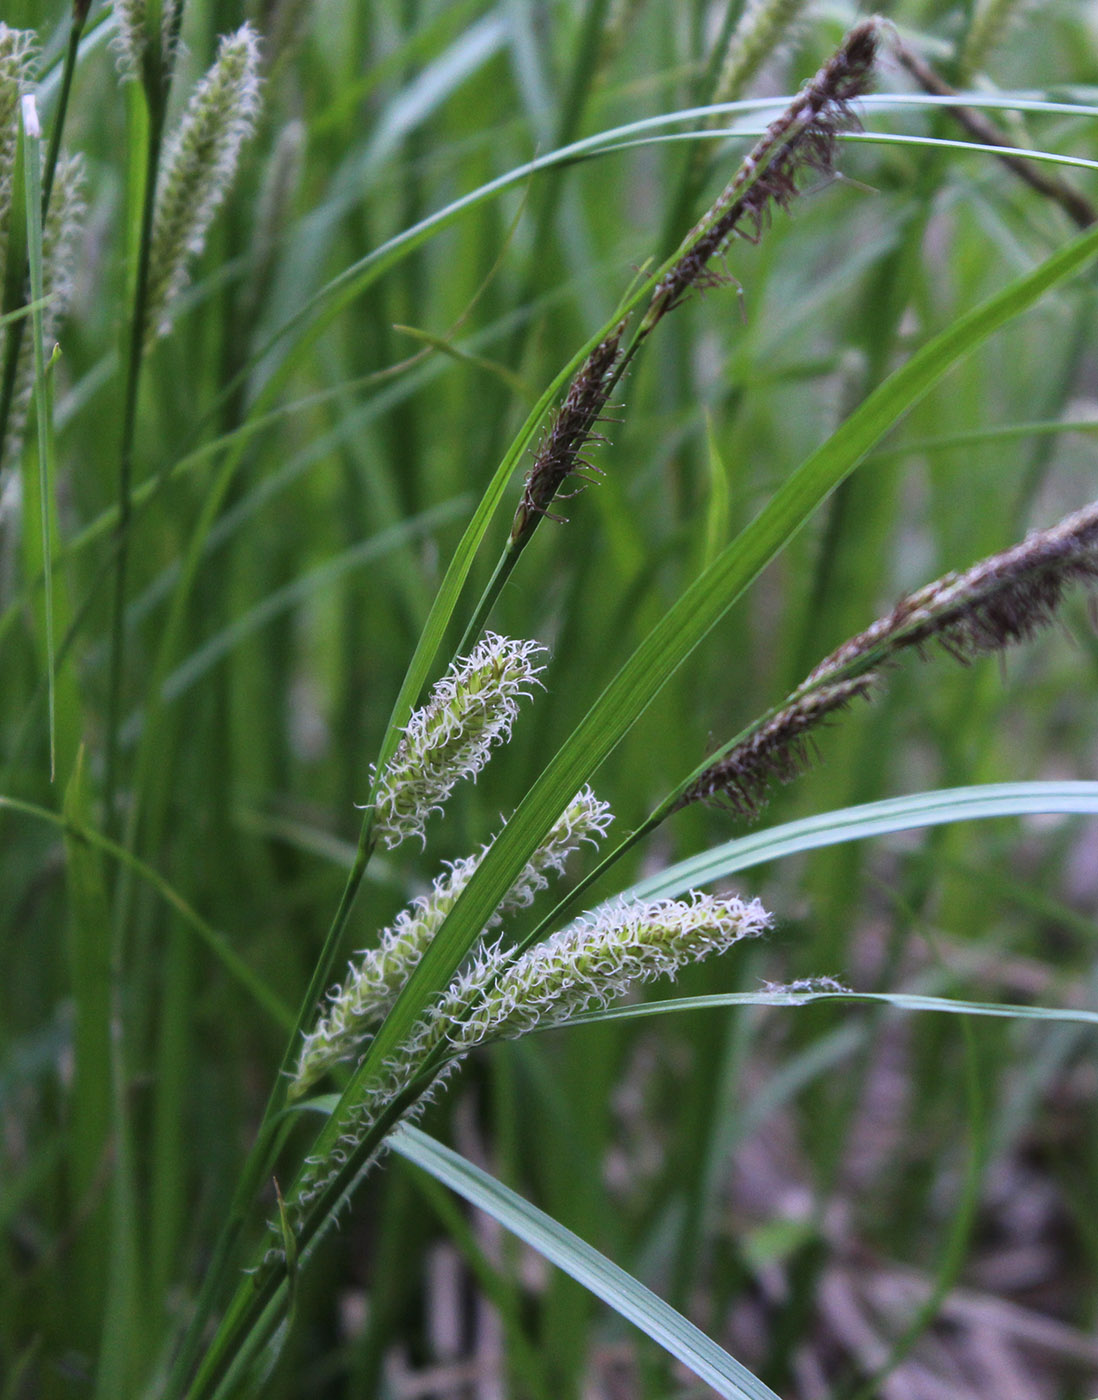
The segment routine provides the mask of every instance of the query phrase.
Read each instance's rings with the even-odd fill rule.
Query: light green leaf
[[[824,813],[737,838],[677,864],[626,890],[627,897],[645,900],[676,897],[687,890],[798,852],[898,832],[963,821],[1026,815],[1071,814],[1098,815],[1098,783],[1081,781],[1004,783],[928,791]]]
[[[727,1400],[778,1400],[774,1392],[673,1308],[583,1240],[479,1168],[417,1129],[402,1126],[390,1139],[396,1151],[491,1216],[650,1337]]]

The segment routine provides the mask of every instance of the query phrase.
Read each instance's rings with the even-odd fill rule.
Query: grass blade
[[[476,1166],[418,1130],[404,1126],[392,1137],[395,1151],[486,1212],[644,1332],[727,1400],[778,1400],[774,1392],[681,1315],[636,1280],[581,1239]]]
[[[964,788],[933,790],[824,813],[740,837],[681,862],[631,887],[627,895],[639,899],[672,898],[690,889],[795,853],[891,833],[964,821],[1027,815],[1068,814],[1098,815],[1098,783],[1078,781],[987,784]]]

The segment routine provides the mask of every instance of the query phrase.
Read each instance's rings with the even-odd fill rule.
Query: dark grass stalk
[[[877,47],[878,22],[872,18],[853,27],[838,50],[758,140],[720,196],[671,257],[627,299],[617,315],[624,317],[650,292],[649,305],[626,342],[626,319],[619,319],[589,353],[574,378],[531,469],[507,543],[464,634],[457,654],[468,648],[486,624],[496,599],[563,483],[582,469],[597,473],[599,469],[582,455],[605,411],[609,397],[656,326],[694,290],[719,285],[727,279],[710,266],[736,234],[757,238],[775,205],[785,209],[797,193],[797,178],[804,169],[831,170],[838,131],[853,121],[851,103],[868,90]]]
[[[146,87],[149,130],[146,158],[137,272],[129,338],[119,461],[117,498],[118,514],[115,530],[116,550],[114,559],[112,612],[111,616],[105,734],[104,807],[108,833],[118,832],[117,798],[123,676],[125,671],[127,574],[131,526],[133,477],[139,388],[146,341],[148,291],[157,181],[162,143],[166,102],[157,101]]]
[[[70,12],[70,31],[64,59],[57,108],[54,114],[42,177],[41,219],[44,226],[48,212],[79,51],[79,45],[91,0],[76,0]],[[19,358],[27,318],[19,318],[6,328],[5,371],[0,386],[0,463],[3,463]]]
[[[1098,212],[1082,192],[1062,176],[1047,171],[1039,164],[1005,151],[996,158],[1013,174],[1040,195],[1058,205],[1078,229],[1088,228],[1098,220]],[[894,38],[891,47],[898,60],[928,94],[955,99],[959,93],[940,76],[929,63],[907,45]],[[983,113],[960,102],[945,109],[975,140],[989,146],[1011,147],[1017,144]]]

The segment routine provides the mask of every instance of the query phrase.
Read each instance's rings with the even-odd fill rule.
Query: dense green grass
[[[134,356],[145,172],[158,153],[147,82],[118,83],[109,8],[92,5],[65,107],[63,146],[85,160],[71,305],[42,352],[26,444],[0,461],[0,1226],[0,1396],[395,1395],[419,1372],[425,1393],[530,1396],[726,1394],[801,1398],[1020,1393],[1077,1400],[1097,1394],[1094,1049],[1098,649],[1079,593],[1056,630],[965,668],[932,649],[891,669],[881,693],[817,733],[814,771],[775,792],[760,823],[697,804],[664,820],[583,891],[583,909],[631,886],[650,897],[731,884],[776,912],[771,934],[645,993],[646,1007],[480,1051],[355,1193],[335,1232],[324,1209],[300,1270],[261,1262],[305,1153],[327,1150],[353,1096],[436,996],[563,805],[588,777],[617,814],[607,849],[626,839],[706,759],[905,593],[1093,500],[1096,232],[1009,169],[886,56],[834,178],[805,176],[791,209],[727,251],[728,283],[689,296],[637,350],[591,458],[605,474],[543,522],[493,602],[489,626],[552,649],[540,691],[476,784],[459,787],[426,839],[365,857],[361,806],[411,709],[460,645],[504,546],[531,453],[583,354],[654,277],[762,128],[836,47],[855,14],[809,7],[735,98],[775,95],[706,117],[738,4],[459,0],[238,7],[187,0],[165,134],[227,33],[250,17],[263,36],[263,112],[165,337]],[[1022,14],[980,46],[984,7],[905,4],[888,11],[906,41],[1085,202],[1095,190],[1098,37],[1083,2]],[[443,865],[478,848],[514,813],[359,1067],[303,1112],[276,1121],[301,1015]],[[49,278],[51,241],[24,218],[36,157],[50,172],[71,16],[32,0],[13,0],[4,21],[37,31],[42,147],[23,141],[9,247]],[[548,930],[552,892],[507,928],[517,941]]]

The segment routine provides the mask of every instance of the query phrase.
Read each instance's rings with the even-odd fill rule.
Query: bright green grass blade
[[[1098,161],[1035,148],[993,145],[965,139],[935,137],[913,134],[862,131],[841,133],[842,141],[864,144],[939,149],[1000,157],[1011,157],[1036,162],[1087,170],[1098,169]],[[758,138],[765,132],[764,126],[740,126],[724,131],[667,133],[662,135],[649,135],[636,139],[617,141],[599,150],[600,156],[653,146],[682,144],[708,140],[724,140],[731,136],[737,138]]]
[[[640,900],[675,897],[690,889],[798,852],[909,830],[971,820],[1024,815],[1073,814],[1098,815],[1098,782],[1066,781],[1005,783],[929,791],[824,813],[737,838],[677,864],[631,887],[625,895]]]
[[[56,773],[56,711],[53,577],[50,524],[52,516],[51,497],[54,449],[44,343],[43,311],[44,291],[41,164],[41,132],[34,96],[28,95],[22,99],[21,137],[23,142],[27,249],[31,295],[34,306],[32,317],[36,412],[39,501],[44,589],[50,768],[51,782]]]
[[[898,1011],[935,1013],[1098,1026],[1098,1011],[1072,1007],[1046,1007],[977,1001],[901,992],[864,993],[848,990],[800,990],[790,987],[747,993],[719,993],[679,998],[608,1008],[578,1015],[569,1024],[638,1019],[688,1011],[729,1009],[747,1006],[800,1007],[820,1002],[873,1003],[890,1006]]]
[[[348,1089],[347,1103],[409,1032],[424,1007],[443,989],[526,861],[581,784],[593,774],[670,677],[764,567],[802,527],[822,501],[856,467],[884,433],[958,361],[1051,288],[1085,266],[1098,250],[1098,230],[1090,230],[959,320],[925,346],[866,399],[838,430],[788,479],[754,521],[681,596],[612,681],[532,787],[470,881],[407,984]]]
[[[392,1137],[392,1146],[401,1155],[487,1213],[627,1319],[727,1400],[778,1400],[775,1393],[680,1314],[588,1244],[488,1174],[419,1130],[403,1126]]]

